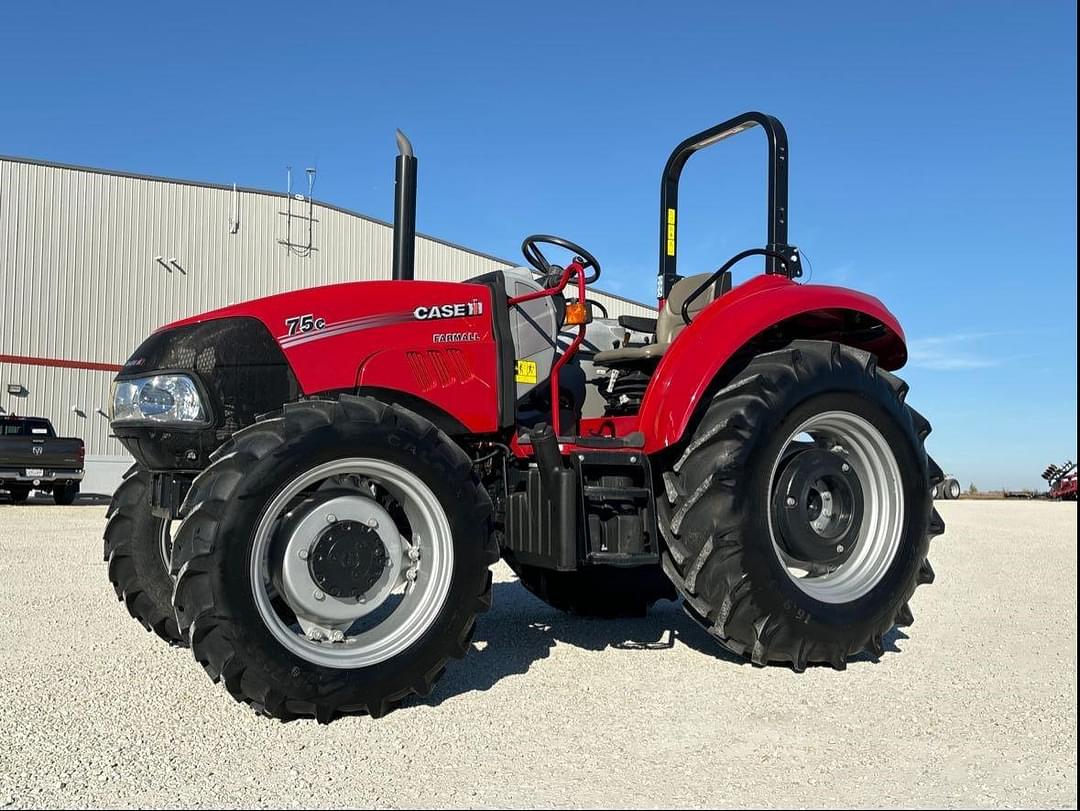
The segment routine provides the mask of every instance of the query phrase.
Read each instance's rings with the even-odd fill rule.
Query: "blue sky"
[[[851,285],[880,296],[901,319],[911,341],[911,401],[935,423],[930,449],[946,468],[982,488],[1037,486],[1043,466],[1076,455],[1076,11],[1073,3],[520,3],[57,3],[41,2],[0,8],[0,153],[276,189],[284,187],[285,166],[318,166],[317,197],[380,217],[391,217],[393,128],[406,129],[420,156],[419,229],[499,256],[514,257],[525,233],[555,232],[582,243],[602,259],[605,288],[646,301],[654,290],[658,177],[668,151],[683,137],[748,108],[772,112],[785,121],[791,141],[791,237],[813,264],[813,281]],[[760,138],[747,134],[694,158],[685,172],[680,202],[680,271],[702,272],[764,239],[764,151]]]

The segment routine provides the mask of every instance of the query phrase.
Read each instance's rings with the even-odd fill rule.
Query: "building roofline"
[[[111,176],[228,191],[233,191],[234,185],[178,178],[74,164],[34,158],[7,155],[0,153],[0,161],[4,161]],[[474,249],[437,237],[419,232],[415,236],[510,267],[520,267],[519,263]],[[325,201],[313,198],[316,205],[386,227],[394,227],[390,222]],[[268,190],[236,184],[235,191],[284,198],[290,196],[285,192]],[[624,302],[649,309],[656,309],[652,306],[596,287],[595,291]]]

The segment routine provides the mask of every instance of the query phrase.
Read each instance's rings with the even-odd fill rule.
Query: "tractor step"
[[[622,453],[580,452],[571,455],[572,463],[582,484],[582,502],[585,530],[585,558],[589,563],[624,566],[636,566],[659,562],[659,537],[655,517],[651,470],[646,456]]]
[[[626,488],[595,486],[585,486],[583,490],[585,498],[595,501],[637,501],[651,496],[651,490],[647,488],[638,488],[632,487]]]
[[[509,472],[503,547],[519,562],[566,572],[592,564],[629,567],[659,563],[660,544],[655,515],[651,472],[647,456],[616,451],[586,450],[579,446],[572,455],[562,456],[553,435],[536,432],[532,439],[536,448],[534,464]]]

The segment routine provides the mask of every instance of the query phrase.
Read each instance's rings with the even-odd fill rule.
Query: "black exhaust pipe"
[[[411,143],[402,130],[396,130],[397,145],[400,153],[395,162],[395,193],[392,279],[397,280],[410,280],[414,279],[415,245],[416,184],[417,160],[414,156]]]

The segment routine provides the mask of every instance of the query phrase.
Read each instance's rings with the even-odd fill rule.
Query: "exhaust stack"
[[[400,129],[395,132],[399,154],[395,162],[395,190],[392,279],[397,280],[412,280],[414,276],[415,244],[416,184],[416,174],[417,160],[414,156],[411,143],[405,134]]]

